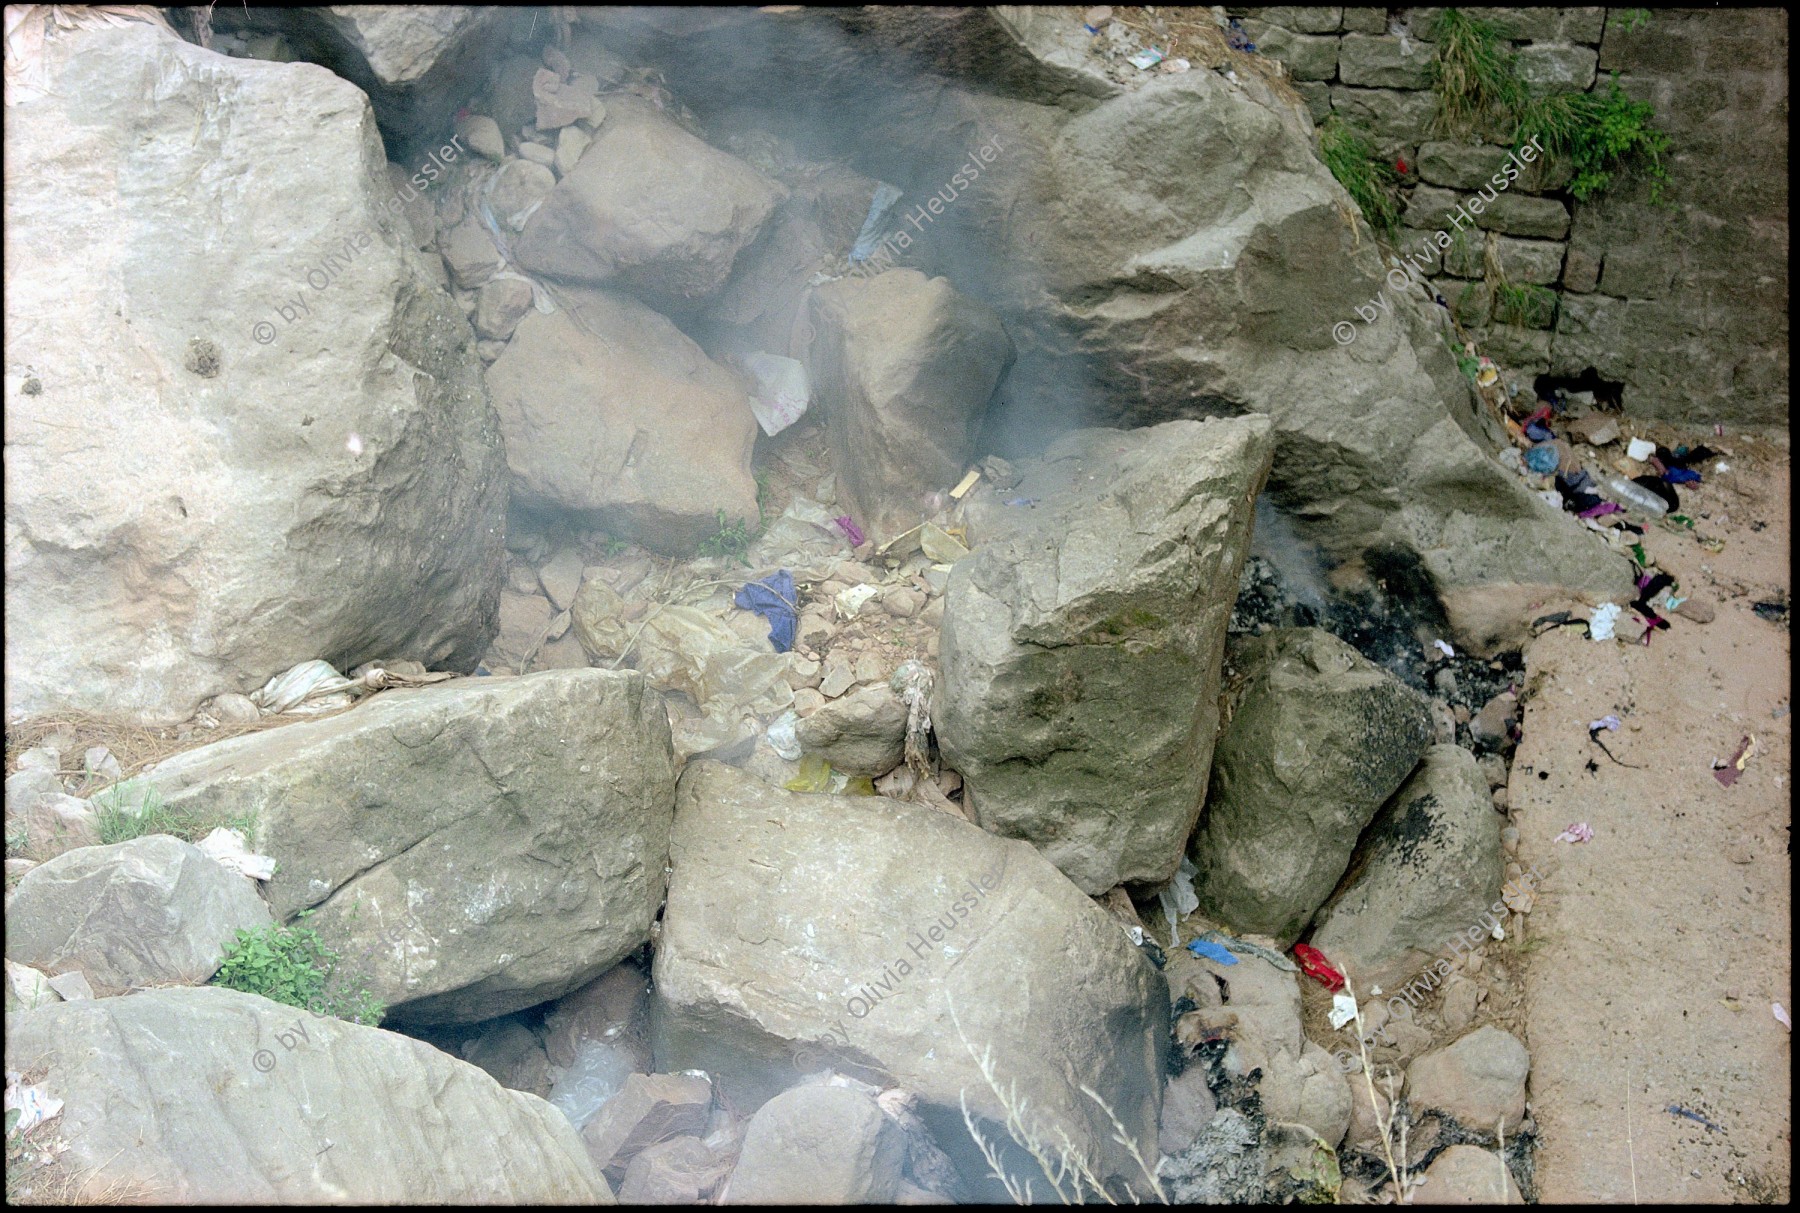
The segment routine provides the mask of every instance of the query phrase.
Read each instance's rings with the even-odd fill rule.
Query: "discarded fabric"
[[[1205,931],[1200,938],[1226,947],[1233,952],[1257,957],[1286,972],[1299,972],[1298,967],[1285,956],[1275,950],[1216,931]]]
[[[1591,722],[1589,726],[1590,733],[1604,729],[1610,731],[1617,731],[1620,727],[1621,723],[1617,715],[1609,715]]]
[[[1721,1126],[1713,1122],[1701,1114],[1677,1105],[1672,1104],[1667,1106],[1666,1111],[1673,1114],[1695,1121],[1705,1126],[1710,1131],[1723,1131]]]
[[[1673,484],[1689,483],[1701,481],[1701,474],[1690,469],[1675,467],[1665,471],[1662,478],[1667,482]]]
[[[1603,501],[1579,512],[1577,516],[1584,519],[1601,517],[1609,514],[1622,512],[1622,508],[1616,503],[1608,501]]]
[[[1614,639],[1614,628],[1621,613],[1621,606],[1608,602],[1600,605],[1593,610],[1589,623],[1589,634],[1591,639],[1598,642]]]
[[[850,516],[836,516],[833,521],[843,532],[853,547],[860,547],[866,540],[865,534]]]
[[[1590,826],[1584,822],[1573,823],[1553,839],[1554,842],[1582,843],[1592,839],[1593,833]]]
[[[1345,983],[1343,975],[1333,968],[1324,954],[1309,945],[1295,944],[1292,950],[1296,959],[1305,973],[1327,987],[1333,994],[1344,987]]]
[[[1535,442],[1544,443],[1552,441],[1555,435],[1547,426],[1540,422],[1530,422],[1523,427],[1524,434]]]
[[[1222,946],[1203,939],[1195,939],[1187,944],[1188,950],[1196,956],[1213,961],[1222,965],[1235,965],[1240,962],[1231,952]]]
[[[733,600],[736,606],[750,610],[766,619],[770,625],[769,639],[776,652],[785,653],[793,649],[798,619],[797,596],[793,576],[789,570],[783,569],[767,578],[747,584],[738,591]]]
[[[1534,446],[1525,453],[1525,463],[1530,470],[1542,476],[1555,472],[1560,462],[1559,452],[1545,439],[1539,439],[1540,445]],[[1530,436],[1530,428],[1526,431]]]

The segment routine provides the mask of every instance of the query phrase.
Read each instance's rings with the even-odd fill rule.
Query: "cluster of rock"
[[[321,652],[342,669],[379,654],[489,675],[384,692],[344,712],[238,736],[164,759],[115,794],[123,811],[250,823],[248,845],[277,866],[260,882],[170,834],[105,845],[48,751],[8,778],[7,819],[41,850],[8,873],[8,1051],[63,1102],[64,1166],[162,1198],[727,1201],[980,1199],[1005,1195],[964,1116],[1017,1179],[1046,1183],[1018,1136],[1070,1147],[1114,1198],[1154,1187],[1251,1199],[1333,1187],[1315,1155],[1368,1139],[1297,973],[1253,954],[1228,967],[1155,944],[1215,924],[1275,955],[1307,936],[1364,986],[1411,985],[1503,895],[1504,842],[1481,766],[1442,735],[1429,701],[1322,630],[1227,636],[1262,492],[1307,506],[1340,542],[1462,526],[1421,491],[1455,479],[1524,537],[1499,554],[1421,556],[1455,588],[1524,577],[1521,553],[1563,538],[1478,451],[1472,422],[1424,400],[1434,376],[1402,331],[1370,367],[1380,425],[1308,412],[1322,370],[1291,318],[1233,334],[1228,357],[1153,344],[1138,429],[1071,428],[1026,457],[974,461],[987,427],[1080,345],[1124,375],[1147,332],[1231,312],[1279,313],[1288,266],[1264,245],[1277,226],[1310,255],[1338,255],[1329,181],[1285,121],[1211,71],[1135,89],[1093,85],[1009,42],[1020,90],[1057,89],[1070,108],[953,93],[944,103],[1038,144],[1050,245],[1027,280],[843,271],[878,182],[756,134],[710,140],[633,42],[738,37],[779,14],[594,14],[562,38],[511,41],[424,190],[384,156],[367,101],[317,67],[225,60],[144,24],[50,39],[64,93],[24,109],[49,180],[152,197],[181,217],[195,161],[179,139],[147,183],[94,168],[173,129],[121,99],[160,69],[198,93],[241,82],[281,189],[306,252],[345,214],[369,233],[299,308],[275,288],[286,268],[264,247],[234,250],[255,273],[141,292],[161,308],[140,323],[107,310],[91,265],[50,315],[98,326],[104,348],[24,395],[45,432],[7,460],[43,485],[77,392],[118,391],[116,479],[87,511],[53,495],[9,518],[8,552],[29,606],[103,585],[79,624],[117,641],[9,683],[9,714],[106,704],[165,721]],[[1473,947],[1429,1030],[1392,1011],[1409,1106],[1453,1126],[1426,1147],[1439,1163],[1492,1121],[1491,1056]],[[235,935],[304,917],[404,1035],[208,987]],[[361,44],[380,107],[422,106],[492,15],[386,26],[337,15],[338,49]],[[1117,183],[1171,128],[1192,122],[1233,169],[1153,208]],[[998,16],[804,17],[796,42],[828,64],[854,62],[838,20],[934,46],[996,38]],[[809,416],[756,451],[768,359],[790,359],[811,386]],[[267,329],[221,352],[186,345],[198,317],[266,289]],[[321,178],[278,106],[321,112],[351,184]],[[735,595],[784,571],[794,582],[792,647]],[[151,643],[127,647],[146,566],[171,569]],[[1263,218],[1226,230],[1194,216],[1248,178]],[[181,468],[226,467],[207,490],[166,489],[143,444]],[[1513,1140],[1526,1073],[1507,1053],[1503,1115]],[[446,1164],[426,1149],[479,1132],[489,1144]],[[343,356],[358,370],[324,405],[318,376]],[[1175,396],[1203,395],[1223,416],[1173,419]],[[280,381],[267,409],[242,419],[229,401]],[[1309,488],[1300,462],[1325,452],[1342,473]],[[1091,202],[1103,230],[1082,249],[1069,227]],[[56,238],[51,267],[85,266],[73,237]],[[970,192],[966,223],[991,223],[994,195]],[[49,132],[81,117],[80,162]],[[49,223],[47,185],[23,209],[35,232]],[[31,270],[27,294],[51,306],[50,271]],[[213,158],[249,157],[236,127]]]

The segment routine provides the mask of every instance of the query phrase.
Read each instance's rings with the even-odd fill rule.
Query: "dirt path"
[[[1528,646],[1525,726],[1508,787],[1523,863],[1550,872],[1528,924],[1526,973],[1532,1108],[1543,1138],[1535,1173],[1541,1201],[1786,1201],[1791,1185],[1791,1037],[1770,1012],[1773,1001],[1791,1011],[1791,795],[1790,636],[1787,626],[1756,616],[1751,604],[1789,590],[1790,483],[1786,437],[1720,439],[1656,427],[1650,437],[1731,448],[1731,471],[1683,497],[1683,509],[1726,547],[1710,553],[1693,537],[1650,527],[1645,549],[1690,592],[1715,604],[1717,618],[1705,624],[1677,618],[1647,646],[1590,642],[1579,628],[1557,629]],[[1755,735],[1756,749],[1735,787],[1722,787],[1710,772],[1713,759],[1729,759],[1744,735]],[[1620,732],[1600,734],[1623,768],[1589,742],[1587,723],[1612,713],[1623,722]],[[1577,820],[1590,823],[1593,841],[1573,845],[1551,840]],[[1717,1131],[1666,1111],[1670,1104],[1696,1111],[1722,1127]]]

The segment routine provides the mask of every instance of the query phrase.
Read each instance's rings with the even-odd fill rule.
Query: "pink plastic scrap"
[[[1593,833],[1587,822],[1573,823],[1552,840],[1558,842],[1580,843],[1591,840]]]
[[[1613,502],[1607,501],[1598,504],[1578,513],[1577,517],[1584,519],[1595,518],[1622,511],[1622,507]]]
[[[1772,1003],[1772,1012],[1777,1021],[1791,1032],[1792,1024],[1789,1014],[1780,1002]]]
[[[1591,722],[1588,731],[1593,732],[1603,729],[1610,731],[1617,731],[1620,727],[1621,722],[1617,716],[1610,714],[1602,718]]]
[[[849,516],[839,516],[833,520],[844,533],[853,547],[861,546],[865,541],[865,535]]]

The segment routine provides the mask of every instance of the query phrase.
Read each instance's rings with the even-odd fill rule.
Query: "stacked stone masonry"
[[[1524,381],[1542,373],[1574,377],[1589,371],[1623,385],[1624,409],[1631,415],[1698,422],[1784,424],[1788,410],[1787,16],[1780,8],[1693,10],[1588,8],[1465,8],[1509,40],[1522,78],[1547,90],[1605,90],[1613,72],[1631,98],[1655,105],[1654,123],[1671,137],[1662,205],[1652,204],[1643,174],[1626,172],[1605,192],[1583,203],[1568,195],[1569,169],[1536,161],[1473,223],[1457,228],[1434,285],[1488,354]],[[1317,124],[1333,113],[1367,133],[1390,163],[1402,164],[1403,225],[1396,244],[1415,250],[1508,159],[1509,148],[1450,140],[1436,129],[1431,76],[1437,8],[1230,7],[1259,53],[1281,61]],[[1532,307],[1508,306],[1489,285],[1495,265],[1512,286],[1531,288]]]

